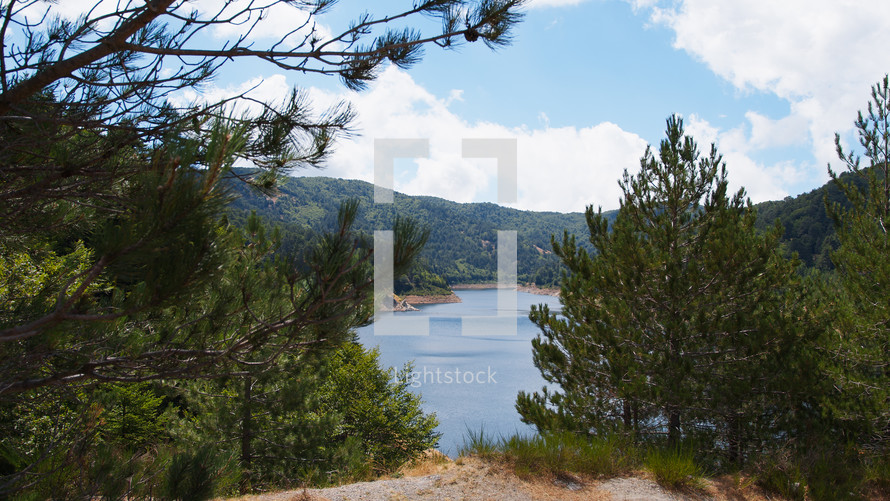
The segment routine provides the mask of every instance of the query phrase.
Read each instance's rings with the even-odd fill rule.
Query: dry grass
[[[444,454],[437,450],[433,449],[428,449],[418,458],[401,467],[395,474],[385,478],[414,477],[439,474],[454,466],[454,462]]]
[[[274,493],[268,493],[253,495],[248,495],[231,498],[227,498],[215,501],[330,501],[325,498],[320,496],[311,494],[306,488],[298,491],[285,491]]]
[[[741,475],[736,474],[732,475],[724,475],[716,478],[708,479],[705,491],[717,501],[764,501],[780,499],[774,495],[767,495],[763,489],[757,485],[754,478]]]
[[[700,499],[704,497],[718,501],[759,501],[776,500],[776,496],[767,496],[747,477],[731,475],[705,480],[703,490],[694,493],[662,491],[654,482],[652,472],[640,471],[628,472],[628,477],[605,481],[590,476],[563,472],[519,477],[514,468],[514,463],[500,455],[481,457],[469,455],[453,461],[436,451],[430,451],[388,478],[365,484],[320,490],[301,490],[235,498],[228,501],[330,501],[344,499],[343,487],[349,490],[348,499],[366,499],[400,501],[419,501],[445,499],[536,501],[580,501],[584,500],[603,501],[628,497],[652,499]],[[623,486],[613,493],[604,490],[616,481]],[[403,485],[422,485],[422,488],[395,488],[393,482]]]

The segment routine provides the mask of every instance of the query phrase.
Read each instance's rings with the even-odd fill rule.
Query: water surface
[[[395,321],[404,318],[429,319],[429,336],[390,336],[374,335],[374,325],[359,329],[359,338],[366,347],[379,346],[383,366],[401,367],[407,362],[414,361],[414,371],[409,378],[412,390],[422,395],[424,411],[436,413],[440,423],[438,430],[443,434],[438,448],[450,456],[455,456],[469,430],[484,430],[486,435],[508,435],[516,432],[529,433],[534,428],[521,422],[515,407],[516,396],[519,390],[538,391],[545,383],[532,361],[531,341],[540,331],[527,317],[531,305],[545,303],[553,310],[560,308],[558,298],[519,292],[515,306],[498,310],[497,289],[455,291],[463,303],[421,305],[420,311],[395,313]],[[468,317],[493,317],[498,315],[505,317],[490,325],[504,324],[501,320],[516,318],[516,336],[508,329],[471,337],[462,335],[462,325]]]

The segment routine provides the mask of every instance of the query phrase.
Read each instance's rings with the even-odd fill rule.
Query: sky
[[[713,142],[724,157],[732,189],[744,188],[754,203],[808,192],[828,181],[827,164],[841,168],[835,152],[834,133],[840,133],[844,145],[857,145],[853,125],[858,110],[867,108],[871,88],[890,71],[890,51],[886,50],[886,37],[890,32],[890,0],[530,0],[510,46],[492,52],[480,43],[463,45],[459,50],[426,49],[422,62],[406,70],[389,67],[363,92],[348,91],[336,77],[310,77],[251,62],[234,62],[210,85],[182,98],[210,99],[250,88],[254,98],[276,101],[296,86],[305,89],[319,107],[342,99],[351,102],[358,113],[355,137],[341,141],[323,170],[301,170],[294,175],[316,175],[373,181],[374,139],[421,138],[430,140],[429,158],[398,160],[395,165],[395,190],[414,195],[432,195],[460,202],[497,202],[496,160],[461,158],[461,141],[465,138],[515,138],[518,151],[518,201],[507,205],[521,209],[569,212],[582,211],[588,206],[617,209],[621,195],[618,181],[625,170],[633,175],[648,144],[656,147],[664,135],[665,121],[672,113],[682,116],[687,130],[705,154]],[[377,15],[399,13],[412,4],[410,0],[361,1],[342,0],[316,21],[320,34],[338,32],[365,10]],[[254,36],[258,43],[273,40],[291,28],[300,14],[282,5],[268,16]],[[230,26],[214,32],[219,41],[236,34]],[[202,0],[196,3],[210,9],[216,2]]]

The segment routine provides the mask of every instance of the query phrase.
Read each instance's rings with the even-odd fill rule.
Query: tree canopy
[[[250,215],[237,226],[227,221],[226,208],[237,195],[230,180],[272,193],[280,177],[295,168],[321,166],[336,141],[352,134],[354,110],[345,102],[318,111],[299,87],[278,103],[254,102],[247,94],[181,104],[188,90],[197,94],[226,68],[250,58],[299,74],[329,75],[352,89],[362,89],[387,63],[407,67],[419,60],[425,46],[449,48],[477,40],[492,48],[509,42],[511,27],[520,20],[522,0],[431,0],[407,3],[404,12],[364,13],[339,31],[320,28],[318,17],[334,6],[334,0],[199,2],[192,0],[162,0],[78,3],[83,13],[69,17],[58,15],[73,3],[13,0],[0,3],[0,220],[0,471],[0,496],[54,475],[72,496],[112,495],[117,489],[95,487],[93,473],[113,464],[125,469],[139,461],[114,461],[94,447],[105,403],[91,399],[97,384],[152,382],[168,392],[170,381],[228,377],[247,389],[286,354],[288,363],[310,367],[312,351],[336,347],[350,338],[350,328],[369,322],[373,272],[372,245],[352,228],[359,208],[353,200],[342,204],[329,231],[291,246],[293,253],[275,254],[281,236]],[[427,232],[409,220],[394,220],[396,270],[406,270],[427,239]],[[209,461],[211,454],[204,450],[179,453],[170,462],[169,485],[179,484]],[[292,31],[265,45],[254,36],[273,9],[284,8],[293,18]],[[92,471],[79,478],[90,485],[65,485],[75,463]],[[53,406],[66,407],[65,419],[48,419]],[[242,435],[255,440],[249,420],[241,423]],[[236,112],[236,103],[251,101],[253,111]],[[218,27],[235,34],[224,40],[216,37]],[[151,415],[154,400],[140,405]],[[272,389],[281,381],[262,381]]]
[[[3,297],[9,306],[0,319],[0,346],[3,368],[0,397],[47,385],[61,385],[89,379],[135,381],[163,377],[209,376],[221,360],[255,364],[248,354],[269,341],[286,350],[305,342],[296,335],[303,326],[356,314],[369,288],[368,249],[349,232],[355,208],[344,211],[339,227],[306,256],[301,269],[268,258],[276,240],[255,222],[245,233],[233,230],[220,218],[232,195],[220,180],[234,177],[260,189],[273,190],[277,177],[288,169],[321,164],[335,139],[349,132],[353,111],[343,102],[317,114],[298,88],[281,104],[260,103],[260,112],[232,117],[231,99],[176,107],[170,97],[185,89],[199,89],[232,61],[254,57],[288,70],[337,76],[350,88],[362,88],[386,62],[406,67],[417,61],[425,44],[451,47],[477,39],[492,47],[509,42],[510,27],[520,19],[520,0],[431,0],[414,4],[408,11],[377,16],[366,13],[338,34],[321,36],[316,17],[332,7],[332,0],[247,2],[207,4],[181,0],[92,4],[75,20],[56,16],[51,5],[38,1],[4,2],[0,30],[5,45],[0,67],[0,229],[6,290],[27,295]],[[279,4],[288,6],[300,21],[288,35],[262,48],[249,37],[269,10]],[[442,29],[434,34],[399,26],[421,18],[439,19]],[[242,28],[237,36],[224,42],[203,35],[222,24]],[[409,255],[419,247],[419,234],[404,235]],[[236,163],[252,166],[247,173],[231,170]],[[36,270],[27,281],[23,270]]]
[[[567,234],[552,246],[567,268],[561,291],[562,312],[553,314],[546,306],[532,310],[530,317],[543,331],[533,342],[534,362],[553,386],[538,393],[520,393],[517,407],[524,420],[543,430],[618,432],[650,437],[665,432],[675,446],[681,437],[714,431],[734,462],[741,458],[758,425],[777,403],[776,392],[787,391],[775,374],[786,349],[797,340],[794,329],[786,329],[786,296],[792,289],[795,265],[778,253],[779,228],[764,235],[755,230],[755,212],[742,191],[729,195],[725,166],[715,147],[702,157],[693,139],[684,135],[682,118],[670,117],[657,156],[647,149],[637,176],[626,173],[620,183],[624,196],[613,224],[590,206],[586,213],[594,255],[590,255]]]
[[[839,248],[830,255],[839,272],[830,283],[829,299],[834,306],[834,329],[830,346],[833,360],[832,381],[843,397],[836,398],[831,406],[841,419],[863,426],[858,429],[872,440],[885,445],[890,438],[890,331],[887,324],[890,317],[890,298],[887,285],[890,280],[890,235],[887,230],[890,223],[890,100],[890,77],[886,76],[872,87],[871,98],[865,113],[860,111],[855,122],[861,150],[843,148],[839,135],[835,138],[837,152],[846,172],[840,174],[829,167],[829,173],[835,186],[844,194],[847,204],[841,204],[826,198],[825,205],[836,226]]]

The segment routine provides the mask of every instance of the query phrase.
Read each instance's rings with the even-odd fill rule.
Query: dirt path
[[[642,476],[609,479],[604,481],[577,478],[539,479],[531,482],[520,479],[504,466],[472,458],[461,458],[455,461],[428,462],[403,471],[401,477],[352,484],[331,488],[288,491],[236,498],[240,501],[460,501],[554,501],[559,500],[574,501],[587,500],[644,501],[712,500],[719,501],[761,501],[768,499],[751,487],[742,488],[727,481],[708,482],[708,486],[702,491],[683,493],[668,492],[653,481]]]

